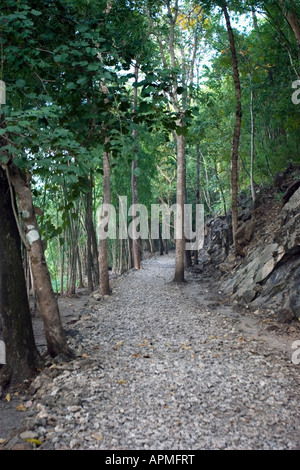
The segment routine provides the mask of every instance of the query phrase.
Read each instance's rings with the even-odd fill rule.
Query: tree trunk
[[[62,247],[61,246],[59,239],[58,240],[58,252],[59,256],[60,282],[60,295],[63,295],[64,291],[64,248]]]
[[[82,265],[78,243],[77,242],[76,253],[77,261],[78,279],[78,288],[83,288],[84,286],[82,270]]]
[[[256,198],[254,182],[254,167],[255,145],[255,135],[254,114],[254,94],[252,82],[252,77],[250,76],[250,106],[251,128],[251,152],[250,173],[250,179],[251,193],[253,202],[255,202]]]
[[[292,29],[296,39],[298,52],[298,78],[300,75],[300,68],[299,70],[300,64],[300,20],[295,10],[294,3],[292,0],[290,8],[287,8],[284,1],[280,0],[279,2],[281,5],[282,10],[285,17],[289,24]]]
[[[197,161],[196,180],[196,196],[195,198],[196,208],[199,203],[200,205],[200,150],[199,145],[198,143],[196,149]],[[198,263],[198,249],[196,250],[194,250],[194,265],[197,265]]]
[[[100,285],[100,295],[111,295],[111,290],[109,280],[108,252],[108,245],[107,238],[99,239],[99,263]],[[109,155],[107,152],[103,152],[103,192],[104,204],[110,204],[111,202],[110,174],[110,166]],[[108,230],[108,222],[104,228],[104,232]],[[104,217],[104,214],[101,215]]]
[[[160,255],[162,256],[164,253],[164,245],[162,237],[162,234],[161,223],[159,223],[159,247]]]
[[[21,255],[21,241],[12,208],[12,203],[10,189],[5,171],[0,166],[0,211],[1,215],[0,220],[0,316],[2,319],[3,337],[6,348],[6,365],[2,371],[1,378],[2,385],[13,384],[17,384],[36,375],[37,369],[43,363],[36,347],[32,326],[24,273]]]
[[[132,204],[137,207],[138,201],[137,179],[136,175],[135,175],[134,171],[137,167],[137,162],[135,159],[132,163],[132,176],[131,180],[132,190]],[[132,249],[133,261],[134,269],[140,269],[140,259],[139,246],[139,242],[138,240],[133,238],[132,241]],[[133,221],[136,217],[137,216],[133,216]]]
[[[95,227],[93,218],[92,217],[91,236],[92,257],[92,261],[93,275],[94,286],[99,286],[100,282],[99,265],[98,258],[99,260],[99,255],[97,241]]]
[[[233,71],[234,84],[236,96],[236,119],[233,138],[232,151],[232,170],[231,179],[232,201],[232,234],[235,248],[238,249],[236,242],[235,236],[238,226],[238,205],[237,201],[238,195],[238,155],[241,124],[242,115],[241,98],[241,88],[239,75],[237,55],[236,53],[235,42],[226,3],[222,7],[225,18],[228,33],[229,37],[231,56]]]
[[[92,192],[90,192],[86,194],[86,219],[87,241],[87,275],[88,291],[89,293],[93,292],[93,287],[92,264],[92,229],[93,231],[92,222]]]
[[[175,267],[175,272],[173,280],[175,282],[184,282],[184,267],[185,249],[184,226],[184,172],[185,150],[185,137],[182,135],[178,135],[177,138],[177,209],[175,224],[176,234]]]
[[[32,273],[41,315],[44,323],[44,328],[48,351],[53,358],[61,353],[71,357],[62,325],[58,307],[57,300],[54,294],[41,240],[33,204],[30,183],[26,181],[20,169],[11,161],[7,166],[11,183],[14,189],[18,199],[19,212],[21,216],[27,240],[27,246],[31,262]]]
[[[185,248],[185,267],[187,268],[191,267],[192,263],[192,254],[190,250],[186,250]],[[187,197],[186,178],[186,159],[185,157],[184,170],[184,204],[187,204]],[[189,242],[192,240],[187,240],[185,237],[185,242]]]
[[[137,167],[137,129],[133,130],[134,146],[134,150],[135,158],[132,164],[132,174],[131,178],[132,194],[132,203],[135,207],[138,203],[138,198],[137,177],[135,171]],[[134,269],[140,269],[140,259],[139,244],[138,240],[132,238],[132,249]],[[137,104],[137,88],[136,86],[133,88],[134,92],[134,106],[133,113],[136,114]],[[135,68],[135,85],[138,81],[138,67],[136,63]]]

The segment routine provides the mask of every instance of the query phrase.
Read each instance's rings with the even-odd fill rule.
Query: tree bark
[[[176,234],[175,264],[175,272],[173,280],[175,282],[185,282],[184,273],[185,243],[184,230],[184,173],[185,151],[185,137],[182,135],[178,135],[177,138],[177,209],[175,224]]]
[[[254,168],[255,146],[255,133],[254,112],[254,92],[252,82],[252,77],[250,76],[250,106],[251,128],[251,152],[250,173],[250,181],[251,193],[253,202],[255,202],[256,198],[255,190],[254,177]]]
[[[14,189],[18,199],[18,206],[27,240],[27,246],[31,263],[32,273],[38,302],[40,309],[41,316],[43,320],[46,341],[49,354],[53,357],[62,354],[69,356],[72,355],[68,347],[64,331],[62,325],[57,301],[51,284],[51,280],[44,254],[42,242],[40,237],[39,230],[33,205],[30,183],[26,181],[22,172],[12,161],[7,164],[10,181]]]
[[[93,228],[92,223],[92,189],[90,192],[86,194],[86,219],[87,241],[87,273],[88,291],[90,294],[93,290],[93,286],[92,265],[92,232]]]
[[[237,250],[238,249],[235,236],[238,226],[238,204],[237,200],[238,196],[238,155],[242,116],[241,95],[241,89],[237,57],[234,36],[231,25],[226,2],[222,6],[229,37],[234,83],[236,98],[236,119],[233,138],[232,149],[232,167],[231,180],[232,202],[232,231],[234,246]]]
[[[2,370],[1,379],[2,385],[6,385],[9,383],[12,385],[20,383],[26,379],[32,378],[37,372],[37,368],[42,366],[42,360],[36,346],[32,327],[31,318],[21,254],[21,241],[12,208],[12,203],[11,194],[6,174],[4,170],[0,167],[0,282],[0,316],[2,319],[3,337],[6,348],[6,364]]]
[[[92,218],[91,233],[91,237],[92,257],[93,277],[94,286],[99,286],[100,282],[99,265],[99,261],[98,263],[99,256],[97,240],[94,222],[93,217]]]
[[[100,286],[100,295],[111,295],[111,290],[109,280],[108,250],[107,238],[99,239],[99,264]],[[111,202],[110,174],[110,163],[109,156],[108,152],[103,152],[103,200],[104,204],[110,204]],[[104,228],[104,232],[108,230],[108,222]],[[104,217],[104,214],[101,215]]]
[[[285,17],[289,24],[292,29],[296,39],[298,52],[298,77],[300,73],[300,68],[299,70],[300,64],[300,20],[296,13],[294,4],[293,0],[291,0],[291,4],[290,8],[286,8],[285,4],[283,0],[278,1],[281,5],[282,10]]]
[[[197,161],[196,180],[196,195],[195,199],[196,207],[200,204],[200,149],[199,144],[197,144],[196,149]],[[196,250],[194,250],[194,265],[197,265],[198,263],[198,249]]]
[[[131,178],[132,194],[132,203],[135,207],[138,203],[138,198],[137,177],[135,171],[137,167],[137,131],[135,128],[133,131],[134,147],[134,151],[135,157],[132,163],[132,174]],[[132,249],[134,269],[140,269],[140,257],[139,244],[138,240],[134,239],[132,241]],[[137,88],[135,85],[134,89],[134,105],[133,113],[136,114],[137,104]],[[138,80],[138,66],[136,63],[135,68],[135,84],[137,84]]]
[[[137,160],[132,161],[132,175],[131,179],[132,193],[132,204],[137,207],[138,201],[137,179],[136,175],[135,175],[134,171],[137,167]],[[139,242],[138,240],[133,238],[132,241],[132,249],[133,261],[134,269],[138,270],[139,268],[140,270],[140,257],[139,246]],[[133,221],[136,217],[137,216],[133,216]]]

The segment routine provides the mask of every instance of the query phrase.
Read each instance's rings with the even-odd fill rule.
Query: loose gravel
[[[299,449],[299,400],[300,366],[292,362],[291,339],[269,336],[264,329],[260,330],[261,321],[253,318],[253,314],[240,314],[221,301],[215,303],[208,300],[216,294],[209,283],[188,275],[188,283],[178,285],[171,282],[174,271],[174,257],[164,256],[145,261],[140,271],[130,271],[113,282],[113,294],[97,301],[91,296],[91,302],[68,323],[68,340],[77,357],[70,362],[53,362],[30,385],[31,399],[23,405],[27,408],[26,426],[27,438],[37,440],[39,449],[152,450],[257,449],[266,450]]]

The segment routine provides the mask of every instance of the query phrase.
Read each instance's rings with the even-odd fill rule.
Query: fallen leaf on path
[[[127,383],[127,381],[123,379],[120,379],[116,382],[119,384],[123,384],[123,385]]]
[[[20,411],[23,412],[27,410],[27,409],[22,403],[20,404],[16,407],[16,411]]]
[[[38,446],[42,445],[42,442],[40,440],[36,439],[35,439],[27,438],[29,439],[25,439],[25,441],[36,445]]]
[[[6,401],[9,402],[11,401],[11,397],[9,393],[6,395]]]

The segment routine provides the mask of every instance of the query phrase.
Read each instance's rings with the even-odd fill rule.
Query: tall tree
[[[100,285],[100,291],[101,295],[107,295],[111,294],[111,291],[109,279],[108,252],[108,240],[106,236],[99,239],[99,263]],[[109,152],[105,151],[103,153],[103,203],[108,207],[111,203],[111,197],[110,174],[110,157]],[[100,222],[103,226],[102,228],[104,236],[108,232],[110,213],[105,209],[100,215],[99,213],[101,219]],[[103,220],[106,222],[103,224]]]
[[[222,9],[225,18],[229,39],[233,72],[234,83],[236,99],[236,119],[233,137],[232,148],[232,167],[231,169],[232,173],[231,180],[232,202],[232,233],[235,247],[238,251],[238,246],[235,241],[235,235],[238,228],[238,171],[239,149],[239,143],[241,130],[242,114],[242,103],[241,88],[237,55],[234,36],[226,2],[222,2]]]
[[[49,272],[45,258],[43,245],[40,235],[32,198],[29,178],[26,179],[22,172],[10,159],[3,167],[6,169],[9,181],[16,193],[18,204],[18,211],[21,215],[22,222],[26,239],[26,248],[29,254],[33,278],[41,314],[44,324],[45,335],[49,354],[54,357],[60,354],[70,355],[70,353],[61,320],[57,300],[53,290]]]
[[[131,178],[132,192],[132,205],[136,208],[135,213],[136,213],[138,206],[138,195],[137,176],[136,172],[138,167],[138,148],[137,137],[138,139],[137,129],[133,129],[134,148],[133,150],[134,154],[134,158],[132,162],[132,174]],[[140,269],[140,255],[139,244],[138,240],[134,237],[132,241],[132,246],[134,269]],[[133,91],[134,95],[133,104],[133,112],[136,117],[137,111],[137,100],[138,90],[137,86],[138,82],[138,76],[139,68],[137,63],[135,63],[134,71],[135,79]],[[136,217],[134,215],[133,219]]]
[[[37,372],[38,367],[42,366],[42,360],[37,349],[35,342],[31,320],[31,315],[28,300],[21,253],[21,240],[17,223],[17,213],[12,186],[9,182],[6,171],[0,166],[0,280],[0,317],[2,318],[3,336],[6,348],[6,366],[1,370],[0,381],[3,385],[20,383],[24,380],[33,377]]]
[[[151,29],[157,40],[165,75],[169,83],[166,89],[176,120],[175,131],[177,162],[177,194],[176,199],[177,207],[175,224],[176,234],[175,271],[173,281],[178,282],[184,282],[185,278],[184,273],[185,247],[184,224],[185,180],[185,157],[186,147],[187,117],[189,106],[189,86],[192,85],[195,60],[199,43],[198,38],[199,32],[198,28],[201,9],[194,5],[188,5],[188,11],[182,10],[178,0],[167,0],[163,2],[166,12],[165,25],[161,28],[155,24],[157,17],[153,11],[149,2],[147,2],[147,13]]]

